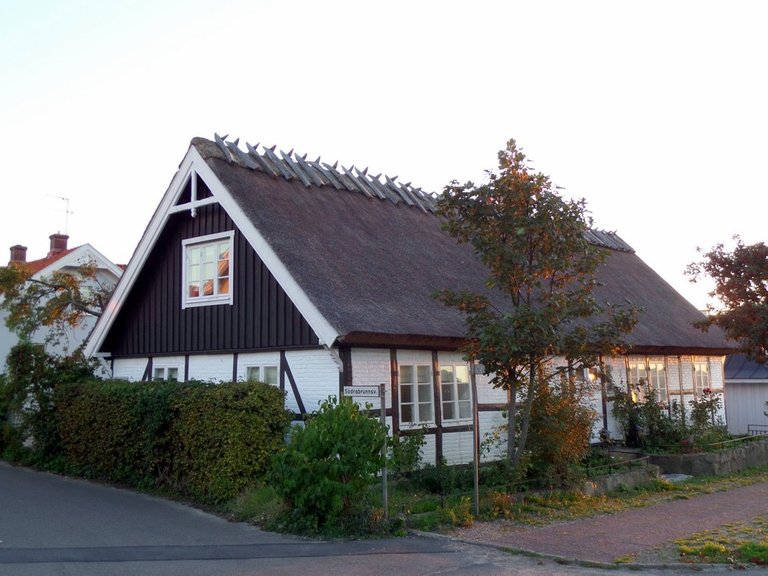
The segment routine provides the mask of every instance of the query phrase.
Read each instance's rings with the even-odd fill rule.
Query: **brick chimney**
[[[11,246],[10,251],[10,259],[9,264],[14,263],[22,263],[26,262],[26,258],[27,246],[18,245]]]
[[[50,242],[50,250],[47,256],[49,258],[55,255],[67,250],[67,243],[69,236],[65,234],[56,233],[49,236]]]

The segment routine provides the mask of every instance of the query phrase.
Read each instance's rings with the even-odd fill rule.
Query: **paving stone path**
[[[762,515],[768,515],[768,482],[656,504],[642,508],[629,509],[617,513],[539,527],[521,527],[502,522],[477,523],[472,527],[456,531],[455,536],[465,541],[489,544],[581,561],[612,563],[618,558],[627,558],[701,531],[715,529],[732,522],[747,521]]]

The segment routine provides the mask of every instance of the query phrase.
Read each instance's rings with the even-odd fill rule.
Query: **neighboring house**
[[[299,415],[316,409],[319,401],[342,392],[344,386],[386,384],[387,425],[396,433],[426,425],[428,432],[423,461],[463,462],[472,458],[471,369],[457,350],[465,333],[464,316],[431,297],[437,289],[485,290],[486,270],[468,246],[458,244],[442,230],[432,196],[396,180],[268,149],[244,151],[217,136],[215,141],[195,138],[152,218],[116,290],[110,308],[97,325],[85,351],[110,360],[114,377],[143,381],[153,379],[238,380],[258,377],[287,391],[287,406]],[[625,358],[605,359],[618,386],[643,376],[652,378],[664,400],[684,402],[705,387],[722,391],[725,345],[719,332],[702,333],[690,325],[702,315],[635,255],[634,251],[614,233],[594,232],[590,240],[611,250],[599,273],[601,298],[645,307],[631,339],[632,353]],[[485,375],[477,378],[481,433],[502,423],[507,393],[491,388]],[[613,428],[608,391],[595,399],[601,427]]]
[[[102,285],[116,285],[122,273],[122,269],[114,264],[89,244],[85,244],[72,248],[67,247],[69,236],[58,233],[49,236],[50,248],[48,254],[42,259],[26,261],[27,247],[20,245],[15,245],[10,248],[10,258],[9,265],[24,265],[30,270],[33,278],[38,280],[48,277],[55,271],[73,271],[83,264],[95,263],[98,269],[96,279]],[[94,317],[86,318],[81,325],[66,332],[58,343],[49,343],[45,346],[50,353],[67,355],[80,346],[89,335],[96,322]],[[5,363],[9,351],[18,341],[16,334],[8,329],[5,323],[7,312],[0,310],[0,373],[5,371]],[[31,339],[36,342],[45,343],[50,332],[46,330],[38,330]]]
[[[768,366],[749,360],[746,356],[739,354],[729,355],[726,361],[725,370],[726,408],[728,432],[735,435],[756,434],[768,434],[768,405]]]

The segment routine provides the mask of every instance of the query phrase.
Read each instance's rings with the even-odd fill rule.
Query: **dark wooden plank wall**
[[[317,346],[318,338],[227,214],[217,203],[199,208],[194,219],[188,210],[171,215],[144,267],[100,350],[116,357],[167,354],[218,352],[241,352],[251,350]],[[235,303],[181,309],[182,240],[235,229],[232,288]]]

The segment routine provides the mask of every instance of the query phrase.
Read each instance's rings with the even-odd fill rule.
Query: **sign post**
[[[348,396],[366,398],[380,398],[380,422],[386,430],[386,400],[385,398],[386,384],[383,383],[378,385],[365,386],[355,385],[343,387],[343,395]],[[387,476],[386,453],[387,434],[385,438],[382,448],[383,467],[382,468],[382,490],[384,514],[385,519],[388,518],[388,497]]]

